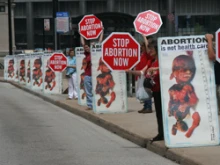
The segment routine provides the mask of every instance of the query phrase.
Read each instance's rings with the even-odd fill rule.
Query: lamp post
[[[13,47],[12,49],[13,42],[12,44],[12,27],[11,12],[11,0],[8,0],[8,30],[9,34],[8,32],[9,40],[9,53],[11,56],[13,52],[12,51]]]

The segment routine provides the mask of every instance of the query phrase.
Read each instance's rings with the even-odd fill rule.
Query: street
[[[6,83],[0,83],[0,149],[0,164],[3,165],[172,165],[177,164],[138,146],[109,132],[98,126],[70,113],[43,100]]]

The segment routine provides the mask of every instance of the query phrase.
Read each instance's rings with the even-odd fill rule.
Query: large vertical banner
[[[55,94],[61,94],[62,92],[62,72],[55,72],[50,69],[48,63],[49,65],[49,59],[51,56],[51,54],[45,54],[42,56],[43,64],[43,76],[44,80],[43,85],[43,91],[44,93]]]
[[[86,63],[85,58],[84,51],[83,47],[76,47],[75,50],[76,60],[77,72],[77,76],[78,92],[78,104],[81,105],[86,105],[86,94],[84,86],[84,81],[85,73]]]
[[[31,67],[31,88],[33,89],[42,90],[43,88],[43,67],[42,58],[42,54],[33,54],[32,56],[31,54],[31,59],[30,63]]]
[[[7,59],[7,54],[4,58],[4,80],[7,80],[7,73],[8,75],[7,66],[7,61],[6,63]]]
[[[111,71],[105,64],[102,60],[102,50],[101,45],[95,45],[93,49],[92,47],[91,53],[92,69],[92,74],[93,96],[93,111],[96,113],[123,113],[127,112],[127,91],[125,83],[126,81],[126,75],[124,71]]]
[[[17,56],[18,64],[18,80],[20,84],[26,84],[25,69],[25,54],[21,54],[23,55],[19,55]]]
[[[209,61],[207,51],[207,44],[204,36],[185,36],[183,37],[175,37],[159,38],[158,42],[160,75],[163,115],[165,143],[167,147],[187,147],[198,146],[219,145],[219,133],[218,114],[216,96],[215,81],[213,63]]]
[[[14,55],[14,62],[15,76],[14,81],[17,82],[19,81],[19,72],[18,74],[19,69],[18,56],[20,55]]]
[[[25,72],[26,86],[31,86],[31,63],[30,65],[31,57],[32,57],[31,54],[26,54],[25,59]]]
[[[6,80],[14,80],[15,78],[15,67],[14,56],[12,55],[7,55],[5,58],[4,63],[5,63],[4,67],[5,69],[4,76]]]

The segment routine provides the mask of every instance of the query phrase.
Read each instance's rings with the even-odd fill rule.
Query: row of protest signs
[[[92,73],[92,80],[93,102],[93,111],[96,113],[123,113],[127,112],[127,88],[125,83],[126,81],[126,75],[124,71],[111,71],[105,64],[102,60],[102,52],[101,45],[97,45],[91,48]],[[81,105],[86,105],[86,94],[83,81],[84,81],[84,79],[85,73],[84,75],[86,65],[85,64],[85,60],[84,49],[81,47],[76,47],[75,49],[77,65],[77,77],[79,90],[78,91],[79,98],[78,99],[78,103]]]
[[[216,96],[215,81],[213,64],[209,61],[207,51],[207,43],[203,35],[184,37],[164,37],[158,39],[158,47],[161,95],[164,133],[166,147],[184,147],[201,146],[218,145],[220,140],[219,131],[218,110]],[[99,113],[122,113],[127,112],[127,99],[126,76],[124,71],[114,71],[109,69],[103,60],[102,47],[98,45],[91,48],[92,74],[93,108],[94,112]],[[77,65],[78,92],[79,96],[78,103],[81,105],[86,105],[86,94],[84,86],[84,73],[86,65],[84,51],[82,47],[77,47],[75,50]],[[137,20],[140,24],[140,29],[139,33],[143,34],[143,30],[148,30],[146,26],[150,24],[156,33],[159,28],[160,21],[157,25],[153,20],[158,20],[153,15],[148,13],[147,16],[151,21],[151,23],[141,15]],[[17,74],[14,80],[22,83],[22,76],[21,72],[23,68],[19,68],[19,60],[14,58],[18,71],[12,74],[13,69],[7,56],[5,65],[8,69],[6,80]],[[34,67],[31,71],[31,88],[36,89],[35,85],[46,81],[38,79],[40,74],[36,67],[40,63],[35,60],[30,60],[30,66]],[[46,73],[47,64],[46,59],[44,62],[43,73]],[[91,20],[91,26],[95,21],[86,18],[84,22]],[[85,29],[88,27],[83,24],[81,29]],[[45,82],[41,89],[46,89]],[[97,36],[101,33],[93,33]],[[28,79],[28,71],[25,76]]]
[[[219,131],[218,110],[216,96],[214,70],[212,62],[208,59],[207,48],[207,43],[204,36],[186,36],[184,37],[164,37],[158,39],[159,62],[162,105],[163,121],[165,141],[167,147],[182,147],[203,146],[218,145],[220,140]],[[92,74],[93,108],[95,113],[125,113],[128,109],[127,97],[126,76],[124,71],[111,71],[102,60],[102,49],[101,45],[97,45],[91,48]],[[47,61],[51,54],[34,54],[28,55],[5,56],[5,80],[13,80],[31,87],[33,89],[40,89],[47,93],[55,92],[60,94],[62,85],[62,76],[60,72],[55,72],[55,77],[49,69],[47,65]],[[78,92],[79,96],[78,103],[81,105],[86,105],[86,94],[83,81],[84,80],[85,58],[83,47],[77,47],[75,50],[77,65]]]
[[[37,53],[33,54],[7,55],[4,60],[5,65],[4,76],[5,80],[14,81],[27,86],[34,90],[43,90],[44,93],[57,94],[62,94],[62,72],[55,72],[49,68],[49,60],[52,54]],[[91,54],[93,63],[92,68],[92,79],[94,99],[93,98],[94,110],[97,113],[122,113],[127,112],[127,90],[126,85],[123,84],[126,82],[126,75],[124,72],[110,71],[106,65],[101,60],[102,55],[100,44],[96,47],[92,48],[92,52]],[[85,59],[83,47],[77,47],[75,50],[77,65],[77,75],[78,93],[79,97],[78,102],[81,105],[86,105],[86,95],[84,85],[84,76],[85,68],[83,63]]]
[[[213,63],[209,60],[207,52],[207,43],[204,36],[186,36],[184,37],[163,37],[158,39],[158,45],[161,94],[163,119],[165,142],[167,147],[182,147],[203,146],[218,145],[220,140],[219,132],[218,109],[216,97],[215,81]],[[125,71],[111,71],[102,60],[102,49],[101,45],[97,45],[93,48],[91,48],[92,72],[93,100],[94,111],[97,113],[104,113],[127,112],[127,104],[126,81]],[[82,84],[84,69],[84,51],[82,47],[75,50],[76,54],[77,64],[78,80],[80,80],[79,101],[79,105],[86,105],[85,92]]]
[[[55,94],[61,94],[62,92],[62,73],[57,72],[53,72],[48,66],[48,61],[51,55],[52,54],[35,53],[33,54],[27,54],[11,55],[7,55],[4,59],[4,78],[5,80],[14,81],[27,86],[35,90],[43,90],[44,93]]]

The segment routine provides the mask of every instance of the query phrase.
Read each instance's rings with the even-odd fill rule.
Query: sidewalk
[[[69,111],[75,114],[83,117],[118,135],[127,139],[160,155],[183,165],[215,165],[220,164],[220,155],[219,157],[220,150],[220,146],[208,147],[185,148],[181,148],[171,149],[165,147],[164,142],[165,141],[149,143],[149,140],[157,134],[157,127],[156,122],[155,111],[150,114],[140,114],[136,111],[141,110],[142,106],[135,98],[128,98],[128,113],[122,114],[96,114],[91,111],[86,111],[85,109],[86,107],[78,105],[77,101],[73,100],[66,100],[67,95],[50,95],[44,94],[40,91],[34,91],[22,85],[13,82],[9,82],[13,85],[37,96],[42,98],[46,101],[48,101]],[[1,77],[0,81],[4,81]]]

